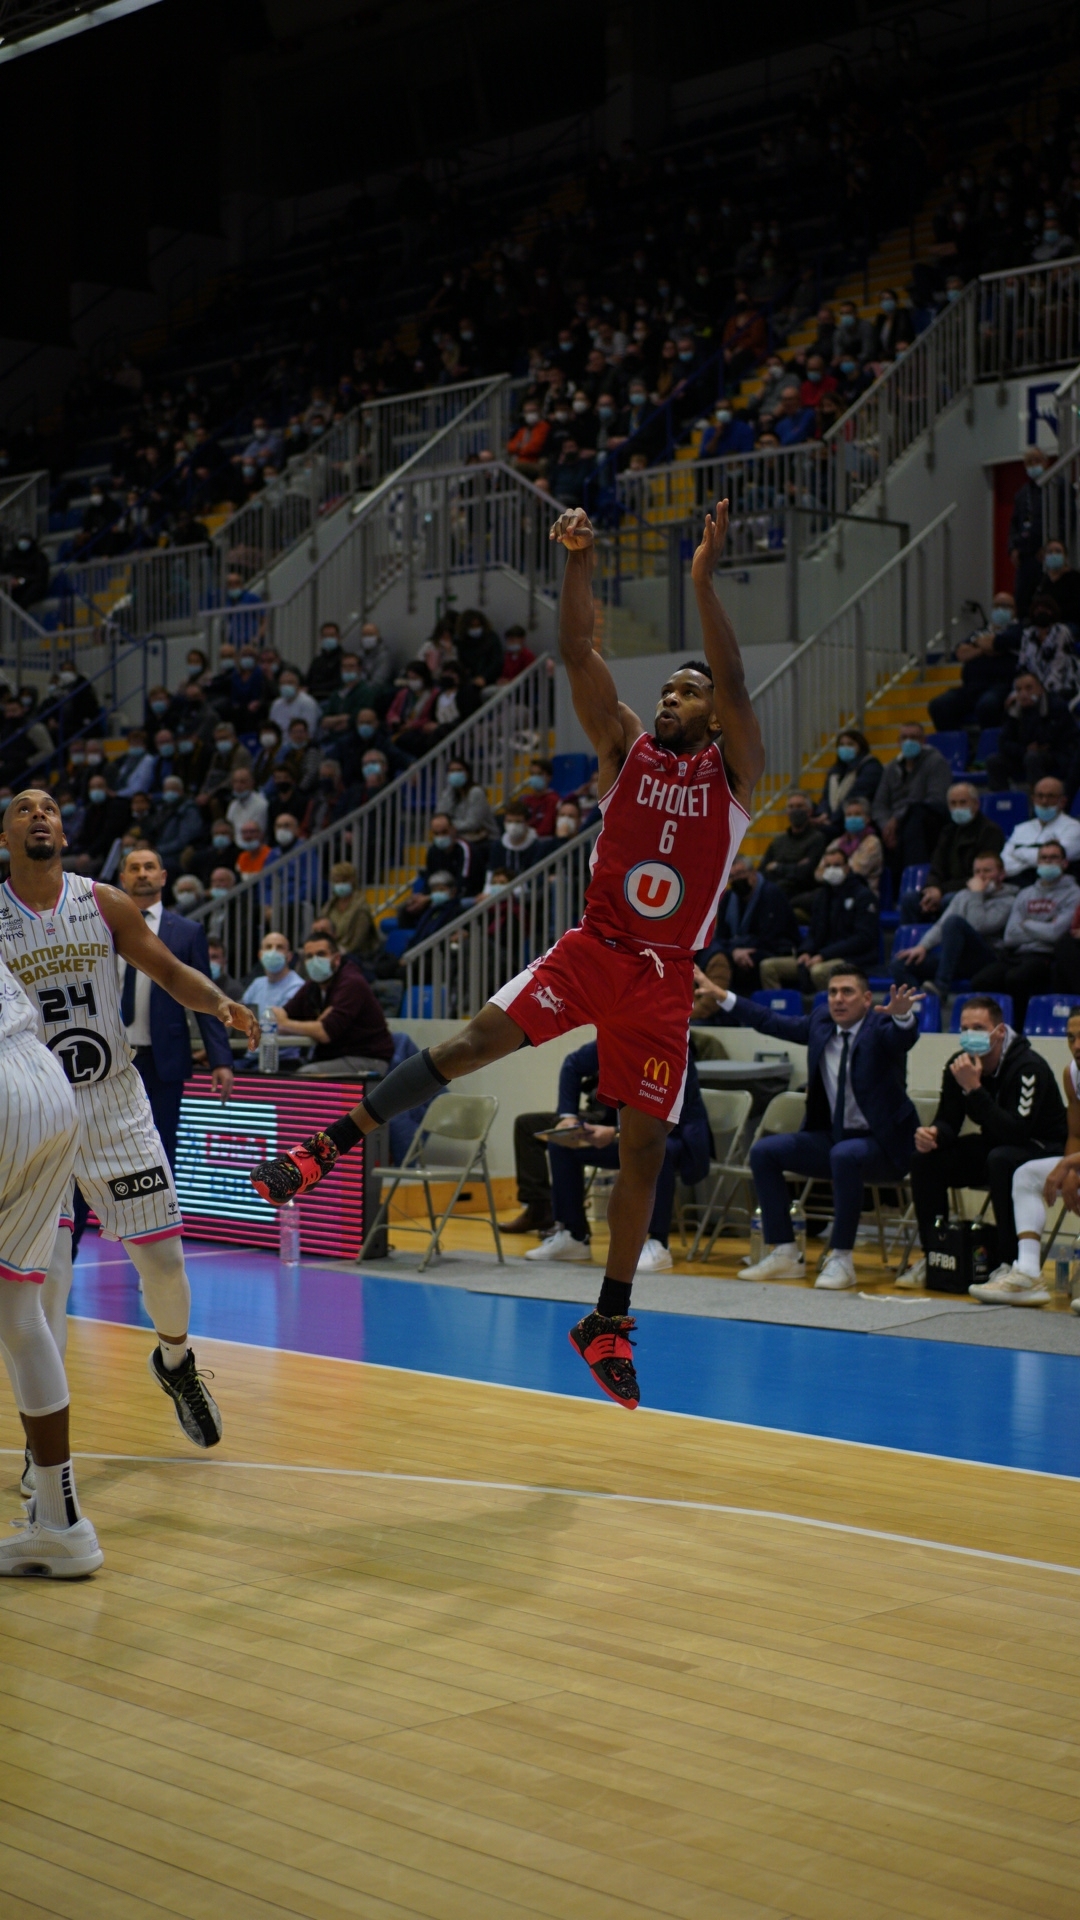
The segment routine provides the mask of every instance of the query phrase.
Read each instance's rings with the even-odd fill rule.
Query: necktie
[[[120,1010],[122,1023],[126,1026],[132,1025],[135,1014],[135,996],[138,971],[131,963],[127,962],[122,986]],[[148,913],[144,910],[142,916],[145,920]]]
[[[835,1142],[839,1142],[844,1134],[850,1034],[845,1032],[842,1038],[842,1047],[833,1115],[832,1133]]]

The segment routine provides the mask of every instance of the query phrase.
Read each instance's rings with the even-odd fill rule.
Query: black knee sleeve
[[[362,1105],[371,1118],[381,1125],[419,1105],[426,1103],[450,1083],[434,1066],[428,1048],[410,1056],[365,1094]]]

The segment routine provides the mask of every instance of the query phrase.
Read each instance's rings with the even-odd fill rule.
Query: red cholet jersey
[[[654,950],[661,955],[691,955],[708,944],[731,865],[750,819],[745,809],[733,798],[719,746],[713,742],[695,754],[675,754],[644,733],[634,742],[611,789],[599,803],[604,823],[593,849],[583,928],[600,938]]]

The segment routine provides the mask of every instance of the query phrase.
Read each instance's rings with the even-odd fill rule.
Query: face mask
[[[646,395],[644,391],[640,390],[632,390],[630,396],[630,401],[632,406],[637,407],[643,406],[646,401]]]
[[[337,651],[340,645],[339,637],[334,634],[324,634],[321,638],[320,644],[323,651],[330,653]]]
[[[463,771],[455,770],[448,773],[447,778],[448,785],[455,790],[460,790],[466,785],[467,775]]]
[[[950,808],[950,817],[956,825],[961,826],[971,822],[975,816],[971,808],[964,807]]]
[[[182,755],[192,753],[194,746],[194,742],[189,739],[181,739],[176,743],[177,751]]]
[[[1060,810],[1056,805],[1046,806],[1035,805],[1034,810],[1037,819],[1044,824],[1050,823],[1057,818]]]
[[[370,723],[362,723],[357,725],[356,731],[359,738],[363,740],[368,740],[374,737],[376,730],[375,726]]]
[[[577,825],[573,817],[566,815],[559,815],[555,824],[555,833],[557,838],[566,838],[571,837],[577,832]]]
[[[1065,558],[1063,554],[1055,553],[1048,553],[1044,559],[1044,568],[1047,573],[1055,575],[1061,572],[1065,565]]]
[[[102,762],[103,757],[101,753],[93,752],[87,752],[86,761],[87,766],[92,767],[99,766]]]
[[[445,890],[436,890],[431,893],[430,897],[432,905],[436,907],[441,907],[448,903],[451,897]]]
[[[272,749],[278,745],[277,736],[268,732],[262,732],[259,737],[261,746],[266,750]]]
[[[77,810],[74,802],[66,802],[61,805],[60,810],[62,818],[67,819],[73,816]]]
[[[1026,473],[1029,479],[1033,480],[1037,480],[1041,477],[1043,470],[1042,463],[1026,463],[1025,468]]]
[[[175,903],[179,911],[184,914],[192,912],[199,903],[199,895],[189,890],[174,894]]]
[[[579,400],[575,399],[572,404],[573,413],[580,415],[589,410],[589,402],[584,399]]]
[[[356,670],[343,670],[341,674],[341,680],[342,684],[348,686],[354,684],[358,681],[359,676]]]
[[[168,701],[162,700],[157,700],[150,703],[151,709],[154,714],[159,716],[165,713],[168,709]]]
[[[477,640],[483,636],[484,628],[479,625],[469,627],[467,631],[470,638]]]
[[[822,876],[824,883],[834,887],[842,885],[845,881],[847,876],[844,870],[834,867],[824,869]]]
[[[170,804],[178,802],[182,796],[181,790],[177,789],[170,789],[166,788],[163,793],[163,800]]]
[[[405,682],[406,689],[414,694],[418,694],[422,689],[423,683],[419,680],[415,678],[408,678]]]
[[[991,609],[991,623],[997,630],[1003,630],[1012,624],[1014,616],[1011,609],[1002,606]]]
[[[919,756],[922,750],[922,742],[911,738],[907,738],[900,742],[900,752],[902,757],[913,759]]]
[[[681,350],[678,355],[679,360],[683,363],[688,363],[692,361],[694,357],[693,350]]]
[[[505,838],[510,845],[515,847],[523,844],[527,837],[529,830],[527,824],[519,821],[510,821],[505,828]]]
[[[218,756],[223,757],[227,757],[233,750],[234,742],[231,738],[215,740],[215,751]]]
[[[212,836],[212,845],[220,851],[230,847],[233,843],[230,835],[226,835],[216,834]]]
[[[292,830],[280,827],[275,830],[275,838],[276,842],[280,847],[286,848],[290,846],[294,843],[296,836]]]
[[[330,977],[333,970],[331,957],[326,955],[310,956],[306,961],[306,970],[308,979],[314,983],[321,984],[326,982]]]
[[[525,424],[530,427],[534,427],[538,424],[539,416],[536,412],[529,412],[524,415]]]
[[[529,776],[527,784],[532,790],[537,791],[543,790],[546,785],[546,777],[541,773],[537,773]]]
[[[275,975],[283,971],[286,965],[286,956],[279,949],[265,950],[260,956],[261,963],[265,972],[269,975]]]
[[[992,1039],[989,1033],[981,1029],[963,1031],[962,1039],[962,1049],[972,1056],[985,1056],[990,1051]]]
[[[294,683],[282,683],[280,687],[281,696],[288,702],[292,702],[297,697],[299,689]]]
[[[856,363],[852,360],[846,359],[840,362],[842,373],[847,377],[852,377],[856,370]]]
[[[349,881],[342,881],[340,882],[332,883],[332,891],[335,896],[341,898],[349,897],[353,891],[353,883]]]
[[[881,310],[883,313],[890,314],[896,310],[896,300],[890,297],[881,299]]]
[[[845,830],[852,835],[857,835],[862,832],[866,824],[865,818],[858,815],[844,815]]]
[[[96,804],[104,803],[107,797],[107,793],[105,789],[101,788],[91,788],[88,797],[91,803]]]
[[[213,960],[210,963],[210,971],[212,979],[216,981],[222,977],[223,968],[220,962]]]
[[[375,648],[379,642],[378,634],[362,633],[360,642],[361,648],[365,651],[369,651]]]
[[[432,845],[437,849],[443,851],[447,850],[452,847],[453,843],[452,837],[448,835],[436,835],[432,837]]]
[[[61,670],[58,676],[59,680],[62,685],[69,686],[75,683],[76,675],[74,671],[70,670]]]
[[[213,900],[220,901],[227,897],[231,889],[220,886],[214,887],[213,885],[210,889],[210,896]]]
[[[241,673],[247,675],[253,672],[255,667],[255,662],[253,658],[249,657],[244,657],[240,659],[239,665]]]
[[[597,407],[598,417],[604,421],[609,421],[613,416],[614,410],[611,406],[605,405]]]
[[[797,834],[802,831],[808,823],[810,816],[806,809],[796,809],[788,813],[789,830]]]
[[[1054,883],[1061,878],[1062,869],[1057,864],[1049,863],[1039,863],[1036,868],[1037,877],[1041,882]]]
[[[858,750],[854,745],[842,744],[837,747],[837,757],[840,762],[845,765],[850,764],[856,759]]]

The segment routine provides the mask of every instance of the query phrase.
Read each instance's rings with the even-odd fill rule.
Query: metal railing
[[[47,470],[36,470],[25,474],[14,475],[0,483],[0,552],[5,551],[22,535],[27,534],[36,539],[47,531],[51,480]]]
[[[755,818],[768,811],[781,791],[804,780],[808,769],[831,751],[838,731],[846,724],[862,727],[867,705],[889,683],[908,668],[925,661],[927,651],[949,650],[953,639],[951,527],[955,502],[938,515],[751,694],[765,744],[765,774],[755,793]]]
[[[980,277],[978,283],[978,378],[1001,377],[1065,365],[1080,360],[1080,254],[1063,260],[1002,271]]]
[[[0,772],[9,779],[29,753],[30,763],[44,770],[60,770],[72,738],[105,730],[111,715],[130,702],[143,715],[149,687],[162,678],[165,654],[164,642],[148,637],[133,643],[115,622],[47,630],[0,589],[0,670],[15,686],[36,685],[43,700],[27,726],[8,736],[0,746]],[[71,694],[55,687],[55,677],[62,663],[69,661],[92,688],[100,710],[96,717],[73,723],[70,717]],[[30,736],[30,729],[47,723],[56,745],[43,759]]]
[[[478,711],[370,800],[283,855],[262,873],[243,880],[222,903],[205,903],[198,912],[225,940],[233,969],[241,975],[256,969],[262,933],[270,926],[301,939],[316,909],[329,899],[329,871],[334,862],[346,861],[357,870],[373,910],[384,912],[406,891],[423,860],[432,816],[445,789],[450,763],[460,759],[471,767],[476,781],[496,804],[503,804],[522,784],[530,755],[549,751],[554,717],[552,676],[546,656],[484,702]]]
[[[590,861],[600,823],[570,839],[488,899],[479,902],[438,933],[405,951],[401,961],[405,983],[401,1012],[403,1018],[472,1018],[495,991],[581,920],[590,873]]]

